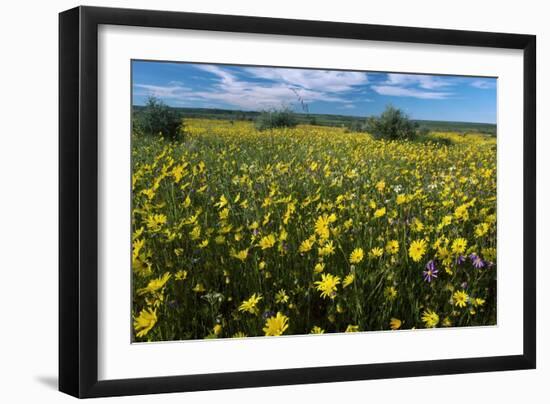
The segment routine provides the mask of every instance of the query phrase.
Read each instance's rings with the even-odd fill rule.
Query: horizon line
[[[264,110],[248,110],[225,108],[211,107],[213,108],[201,107],[194,107],[174,106],[166,104],[168,107],[176,109],[186,109],[209,110],[231,111],[233,112],[256,113],[260,113]],[[428,119],[423,119],[411,117],[410,119],[416,121],[448,122],[449,123],[480,124],[497,126],[497,122],[464,121],[454,120]],[[318,113],[314,112],[306,113],[298,111],[293,111],[294,113],[302,115],[308,115],[335,116],[343,116],[353,118],[366,118],[378,115],[367,115],[363,116],[357,115],[352,115],[333,113]],[[145,107],[145,104],[133,104],[132,102],[131,107]]]

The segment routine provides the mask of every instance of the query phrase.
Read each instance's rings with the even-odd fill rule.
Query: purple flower
[[[484,267],[485,265],[484,261],[479,257],[478,257],[474,260],[473,264],[475,268],[479,269]]]
[[[468,285],[468,283],[466,282],[462,282],[461,284],[461,288],[463,289],[467,289]]]
[[[455,261],[457,265],[460,265],[465,262],[466,258],[462,255],[459,255],[456,259],[456,261]]]
[[[485,263],[477,254],[473,253],[469,255],[470,260],[471,258],[472,264],[476,269],[480,269],[484,267],[485,267]]]
[[[430,260],[426,265],[426,269],[429,270],[436,270],[434,261],[432,260]]]
[[[430,260],[427,264],[426,266],[426,270],[423,271],[423,275],[424,281],[431,282],[433,278],[437,278],[438,271],[435,266],[434,260]]]
[[[479,256],[475,258],[473,262],[473,266],[477,269],[480,269],[484,267],[485,265],[484,261],[483,261]]]

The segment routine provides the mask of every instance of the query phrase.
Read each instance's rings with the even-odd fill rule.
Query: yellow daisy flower
[[[288,326],[289,319],[288,317],[279,312],[277,312],[276,316],[269,317],[266,321],[265,326],[263,329],[265,336],[280,336],[288,329],[289,325]]]

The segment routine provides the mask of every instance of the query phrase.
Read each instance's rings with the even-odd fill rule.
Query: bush
[[[346,127],[345,127],[347,131],[352,132],[361,132],[365,131],[365,121],[355,119],[348,123]]]
[[[256,120],[256,128],[259,130],[264,130],[278,128],[291,127],[295,127],[298,123],[294,111],[286,107],[278,110],[277,109],[262,111]]]
[[[183,123],[178,113],[164,103],[160,100],[154,97],[149,97],[144,110],[140,112],[136,118],[137,129],[144,134],[149,135],[159,135],[174,140],[179,138]]]
[[[426,134],[428,135],[422,135],[418,137],[418,141],[426,143],[432,143],[438,145],[450,146],[453,145],[453,141],[450,139],[446,137],[442,137],[431,134]]]
[[[408,116],[401,110],[389,105],[379,117],[371,117],[366,120],[365,130],[370,133],[376,138],[380,139],[399,140],[414,140],[417,135],[418,124],[410,120]]]

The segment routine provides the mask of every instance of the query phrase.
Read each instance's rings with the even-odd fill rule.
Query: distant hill
[[[444,132],[448,131],[451,132],[469,133],[473,132],[494,135],[496,135],[497,131],[496,124],[463,122],[442,121],[420,120],[416,120],[422,129],[424,128],[430,131],[439,131]]]
[[[454,132],[467,133],[472,132],[496,135],[497,129],[495,124],[483,123],[460,122],[421,120],[415,120],[421,128],[431,131]],[[183,118],[202,118],[232,120],[254,120],[261,113],[257,111],[249,111],[203,108],[172,108],[179,112]],[[312,124],[326,126],[353,127],[356,122],[365,120],[366,117],[329,114],[311,114],[297,113],[296,116],[300,123]],[[142,106],[134,106],[134,113],[138,113],[145,108]]]

